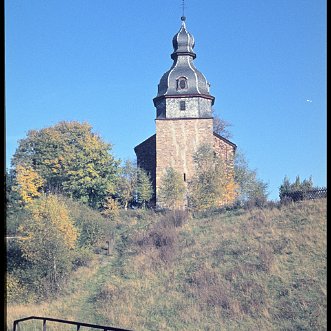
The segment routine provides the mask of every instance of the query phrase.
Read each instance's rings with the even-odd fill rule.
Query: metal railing
[[[65,324],[75,325],[77,327],[77,331],[82,327],[86,327],[103,330],[106,331],[133,331],[131,330],[124,329],[108,326],[99,325],[93,324],[80,322],[65,320],[58,319],[47,317],[29,316],[31,317],[28,317],[16,320],[13,323],[13,331],[18,331],[20,330],[20,326],[19,324],[25,321],[30,320],[42,320],[42,331],[46,331],[46,325],[47,321],[60,323]]]

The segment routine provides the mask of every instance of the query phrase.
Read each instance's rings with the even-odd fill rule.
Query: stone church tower
[[[193,50],[195,44],[193,36],[186,30],[185,17],[181,17],[181,28],[172,40],[174,50],[171,56],[173,60],[173,65],[161,78],[158,88],[158,94],[153,100],[156,111],[156,134],[135,147],[135,152],[137,156],[137,164],[150,174],[153,183],[156,204],[162,206],[163,202],[159,201],[158,192],[162,178],[167,168],[171,167],[183,176],[183,180],[187,183],[194,175],[194,166],[192,157],[198,147],[204,144],[211,144],[216,154],[220,155],[225,162],[227,171],[233,174],[233,161],[236,145],[228,140],[213,132],[213,123],[212,108],[215,98],[210,93],[209,89],[210,85],[204,75],[194,67],[193,60],[197,57]]]

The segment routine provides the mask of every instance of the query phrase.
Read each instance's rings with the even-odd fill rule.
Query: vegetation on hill
[[[121,166],[111,152],[111,145],[103,142],[87,123],[61,122],[51,127],[29,132],[26,138],[21,140],[12,161],[13,168],[6,173],[6,199],[7,267],[6,273],[8,329],[16,318],[40,315],[140,330],[293,330],[326,330],[326,199],[295,203],[288,199],[281,199],[281,203],[267,202],[267,185],[258,179],[255,171],[250,170],[243,154],[237,153],[234,168],[234,182],[221,173],[221,160],[217,160],[212,152],[201,147],[193,157],[197,167],[196,176],[188,182],[189,211],[176,211],[185,192],[182,177],[168,169],[160,191],[161,196],[171,211],[154,211],[146,208],[153,195],[150,177],[132,162],[127,161]],[[312,180],[302,182],[298,179],[292,184],[286,179],[280,188],[280,193],[312,186]],[[219,123],[218,130],[225,130],[227,123]],[[231,201],[236,200],[232,205],[223,205],[224,200]],[[34,322],[27,329],[35,329]]]
[[[25,306],[25,301],[8,302],[7,315],[9,328],[14,319],[32,315],[42,315],[138,330],[326,330],[326,198],[264,208],[218,210],[188,214],[183,212],[157,213],[148,210],[120,211],[119,216],[105,222],[105,228],[113,235],[111,255],[94,255],[89,263],[76,270],[56,298]]]

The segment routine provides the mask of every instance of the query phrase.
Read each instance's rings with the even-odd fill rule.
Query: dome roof
[[[185,21],[185,17],[184,16],[180,19],[182,20],[182,24],[180,29],[176,35],[174,36],[172,41],[173,45],[174,51],[171,55],[171,58],[175,60],[179,55],[191,55],[195,59],[196,55],[193,51],[194,46],[195,44],[193,35],[189,33],[186,29]]]
[[[193,50],[195,43],[193,35],[186,30],[185,17],[182,17],[181,27],[177,34],[173,38],[172,42],[174,50],[170,57],[174,60],[172,67],[161,77],[158,87],[158,93],[154,101],[164,96],[173,96],[175,97],[188,95],[189,96],[203,96],[214,100],[214,97],[211,96],[209,92],[209,84],[205,76],[198,70],[194,67],[193,60],[195,59],[196,55]]]

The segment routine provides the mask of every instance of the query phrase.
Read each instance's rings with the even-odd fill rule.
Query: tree
[[[291,184],[288,177],[286,175],[283,180],[283,182],[279,188],[279,196],[281,200],[285,195],[287,193],[291,191]]]
[[[139,168],[138,167],[137,174],[137,200],[140,205],[141,203],[144,209],[146,205],[146,202],[150,201],[153,195],[153,189],[149,175],[143,169]]]
[[[248,203],[260,206],[266,203],[268,194],[267,189],[268,185],[261,180],[257,178],[256,170],[249,170],[248,163],[243,153],[237,151],[235,157],[234,172],[235,176],[234,177],[236,182],[238,186],[238,196],[237,201],[240,203]]]
[[[128,206],[134,199],[135,192],[137,187],[137,168],[135,164],[131,161],[127,160],[121,168],[117,186],[116,193],[118,195],[119,199],[124,207],[125,211],[126,210]]]
[[[6,226],[7,232],[9,228],[11,234],[15,233],[16,225],[12,223],[17,223],[17,219],[19,215],[23,209],[22,200],[17,188],[17,184],[16,177],[12,168],[11,170],[6,170],[5,180],[6,202]],[[14,230],[14,232],[11,231]]]
[[[44,181],[39,174],[30,167],[25,167],[19,164],[18,164],[16,168],[16,186],[13,188],[18,191],[22,200],[24,204],[30,203],[33,199],[38,198],[42,195],[42,190],[44,183]]]
[[[227,139],[231,138],[232,136],[232,135],[228,129],[228,127],[232,125],[232,124],[223,119],[221,119],[213,110],[213,131],[223,137]]]
[[[210,145],[205,144],[199,147],[193,157],[195,168],[195,175],[189,184],[189,204],[193,209],[201,210],[219,206],[222,204],[225,191],[226,179],[226,173],[224,165],[220,157],[216,155]]]
[[[24,258],[31,263],[30,277],[31,285],[36,283],[36,291],[40,291],[45,294],[47,292],[55,292],[59,289],[61,284],[65,279],[71,269],[71,264],[70,253],[75,247],[78,236],[78,232],[73,223],[67,207],[61,198],[55,195],[46,195],[38,199],[33,200],[27,207],[31,213],[31,217],[22,224],[19,230],[22,235],[19,245]]]
[[[160,201],[162,202],[162,205],[173,210],[178,208],[183,205],[186,190],[183,177],[171,167],[166,169],[164,176],[162,178],[160,187],[159,192]]]
[[[313,190],[314,188],[312,177],[311,175],[308,180],[304,179],[301,183],[300,176],[296,176],[295,182],[291,183],[290,182],[286,175],[283,180],[283,182],[279,188],[279,196],[281,201],[283,201],[287,197],[293,200],[298,200],[303,199],[304,193],[310,190]]]
[[[44,184],[43,188],[44,192],[48,192],[65,194],[83,202],[94,208],[100,208],[107,197],[115,192],[115,184],[118,171],[119,162],[115,160],[111,152],[111,145],[105,142],[96,134],[92,132],[92,128],[88,123],[70,122],[63,121],[53,126],[39,130],[33,130],[29,131],[26,138],[21,140],[12,160],[12,164],[16,170],[20,166],[26,169],[31,169],[35,172],[44,180]]]
[[[21,204],[19,203],[21,199],[19,193],[15,188],[17,186],[16,179],[13,169],[6,169],[5,178],[5,185],[6,199],[6,203],[7,211],[9,208],[12,209],[18,208],[17,207]]]

